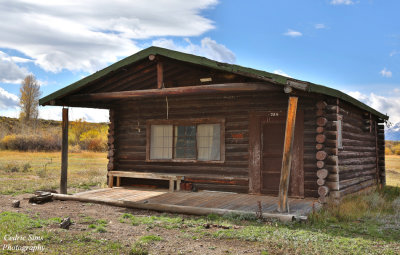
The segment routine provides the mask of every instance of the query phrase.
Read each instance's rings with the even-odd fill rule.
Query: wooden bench
[[[176,190],[179,191],[180,189],[180,184],[181,182],[184,178],[184,176],[174,174],[154,173],[137,172],[131,171],[110,171],[108,172],[109,180],[108,184],[109,188],[113,188],[113,178],[117,176],[117,180],[116,185],[118,188],[120,185],[120,177],[134,178],[149,179],[168,180],[169,182],[169,191],[172,192],[174,191],[174,185],[176,180]]]

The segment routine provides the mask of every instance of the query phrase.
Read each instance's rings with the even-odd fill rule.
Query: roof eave
[[[151,55],[160,55],[171,58],[176,60],[204,66],[206,67],[238,74],[272,82],[286,87],[288,80],[298,81],[284,76],[263,71],[232,64],[230,64],[214,61],[203,57],[153,46],[138,52],[115,63],[80,80],[40,99],[39,102],[40,105],[48,105],[53,100],[55,100],[67,95],[88,84],[120,68],[144,59]],[[322,94],[339,98],[363,109],[370,112],[375,115],[384,120],[388,120],[388,116],[381,113],[352,97],[338,90],[334,89],[328,87],[307,82],[303,82],[309,85],[307,91],[310,92]]]

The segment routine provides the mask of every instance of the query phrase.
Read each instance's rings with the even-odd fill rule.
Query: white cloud
[[[398,107],[400,104],[400,97],[386,97],[374,94],[375,93],[370,93],[369,95],[363,94],[357,91],[352,91],[354,92],[348,92],[348,94],[357,99],[361,101],[380,112],[389,116],[392,123],[396,123],[400,122],[400,108]]]
[[[333,0],[329,3],[333,5],[351,5],[355,3],[351,0]]]
[[[217,4],[217,0],[184,1],[178,0],[165,1],[161,0],[149,1],[142,0],[130,1],[87,0],[83,1],[57,1],[17,0],[9,2],[0,1],[0,15],[5,22],[0,22],[0,47],[13,49],[23,53],[34,61],[39,66],[48,71],[57,72],[64,69],[94,71],[103,67],[111,62],[115,62],[118,57],[131,55],[140,49],[133,40],[150,38],[157,36],[197,36],[215,27],[212,21],[200,15],[201,10],[211,8]]]
[[[400,51],[394,50],[388,55],[391,57],[396,56],[394,55],[400,54]]]
[[[325,24],[319,23],[320,24],[315,24],[314,28],[315,26],[315,29],[325,29],[326,28]]]
[[[15,56],[9,56],[7,53],[0,51],[0,59],[4,60],[5,61],[10,61],[16,63],[23,63],[32,62],[32,60],[31,59],[23,58]]]
[[[234,53],[225,46],[216,42],[216,41],[206,37],[201,40],[201,44],[199,45],[192,43],[189,39],[185,38],[185,45],[180,45],[170,39],[161,38],[153,41],[152,45],[166,48],[183,52],[189,53],[206,57],[217,61],[231,63],[235,63],[236,59]]]
[[[276,74],[291,78],[291,76],[290,76],[283,71],[281,70],[274,70],[273,73]]]
[[[12,57],[5,53],[1,51],[0,52],[0,82],[5,83],[20,83],[23,79],[29,73],[27,69],[16,64],[16,62],[23,62],[22,58],[16,57]]]
[[[89,122],[109,122],[109,110],[99,109],[87,108],[69,107],[69,120],[72,121],[80,119],[84,119]],[[45,119],[60,120],[62,119],[62,107],[54,106],[48,106],[44,107],[40,106],[39,109],[39,118]]]
[[[303,35],[301,32],[290,29],[287,29],[289,30],[285,33],[284,34],[284,35],[292,37],[299,37]]]
[[[14,110],[18,108],[19,106],[19,97],[16,95],[8,92],[1,87],[0,88],[0,110],[5,110],[14,109]]]
[[[380,71],[380,73],[383,77],[387,77],[388,78],[392,77],[392,73],[391,71],[386,69],[385,67],[384,69]]]

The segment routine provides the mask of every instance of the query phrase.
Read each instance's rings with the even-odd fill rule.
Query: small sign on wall
[[[245,136],[241,133],[237,133],[239,134],[232,134],[232,138],[237,139],[243,139],[244,137]]]

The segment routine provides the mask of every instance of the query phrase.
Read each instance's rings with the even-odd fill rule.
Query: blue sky
[[[73,1],[16,1],[10,3],[0,2],[0,82],[0,115],[18,116],[17,99],[21,79],[28,73],[33,73],[41,83],[42,94],[46,95],[114,62],[151,45],[155,45],[205,56],[217,60],[265,70],[332,87],[344,91],[384,113],[388,113],[394,123],[400,122],[400,57],[400,2],[395,0],[379,1],[369,0],[267,1],[211,0],[189,1],[135,1],[131,3],[101,0]],[[92,121],[107,121],[107,113],[90,110],[73,109],[72,119],[83,117]],[[53,106],[40,109],[40,117],[59,119],[61,111]]]

